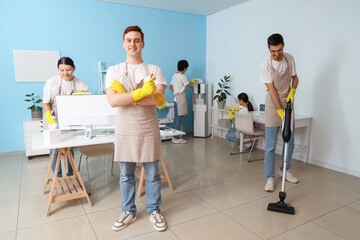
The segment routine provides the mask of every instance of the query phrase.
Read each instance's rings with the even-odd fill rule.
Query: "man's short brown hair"
[[[142,37],[142,41],[144,41],[144,35],[140,27],[136,26],[130,26],[126,28],[123,35],[123,40],[125,40],[124,38],[127,33],[132,31],[136,31],[140,33]]]

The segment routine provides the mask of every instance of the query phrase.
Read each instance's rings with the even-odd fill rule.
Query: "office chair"
[[[243,134],[245,134],[251,136],[252,140],[251,150],[249,152],[248,158],[248,162],[264,159],[265,158],[254,159],[250,161],[250,157],[253,151],[254,145],[255,145],[255,141],[260,137],[265,136],[265,130],[254,127],[253,116],[251,113],[234,113],[235,121],[235,126],[236,130]]]

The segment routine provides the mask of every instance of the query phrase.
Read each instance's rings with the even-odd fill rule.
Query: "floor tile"
[[[192,191],[202,199],[217,209],[222,210],[234,207],[258,199],[258,197],[253,194],[234,185],[234,184],[227,183],[225,184],[220,184]]]
[[[328,230],[336,233],[348,240],[355,240],[359,239],[360,233],[360,211],[347,207],[342,208],[334,211],[313,221],[316,224]]]
[[[86,216],[79,216],[81,217],[76,217],[45,224],[40,225],[28,228],[18,230],[17,235],[17,240],[26,240],[30,239],[43,240],[53,239],[51,240],[76,239],[86,239],[88,240],[97,239],[92,228],[90,223]]]
[[[225,210],[224,213],[249,230],[258,236],[264,239],[267,239],[288,231],[292,229],[305,223],[307,221],[303,218],[299,217],[296,215],[290,215],[276,212],[266,211],[269,202],[262,200],[257,200],[231,209]]]
[[[298,186],[315,194],[317,194],[324,197],[336,202],[343,204],[348,204],[352,202],[360,199],[360,189],[347,185],[326,179],[322,179],[304,185]]]
[[[0,240],[15,240],[16,238],[16,231],[12,231],[10,232],[0,233]]]
[[[221,213],[216,213],[210,215],[180,224],[177,225],[171,228],[174,233],[182,240],[201,240],[205,239],[210,240],[216,240],[220,239],[233,240],[243,239],[250,240],[259,240],[261,239],[251,232],[228,217]]]
[[[0,174],[0,188],[11,187],[20,185],[21,181],[21,172],[14,172],[10,173],[4,173]]]
[[[250,176],[258,174],[258,172],[248,167],[243,166],[239,164],[224,164],[219,166],[213,167],[211,167],[212,172],[213,171],[226,181],[226,182],[239,180],[244,178]]]
[[[0,206],[0,233],[3,233],[16,230],[17,225],[18,213],[18,205],[12,205],[8,206],[4,205],[6,206]]]
[[[161,207],[162,213],[165,218],[167,222],[168,226],[172,226],[176,224],[188,221],[197,218],[198,218],[218,211],[210,205],[205,202],[194,194],[188,192],[181,193],[174,195],[168,196],[162,199],[162,205]]]
[[[359,200],[357,201],[356,201],[348,205],[348,207],[351,207],[360,211],[360,200]]]
[[[169,173],[172,177],[174,174],[173,180],[184,187],[188,190],[193,190],[209,186],[216,184],[223,183],[224,179],[218,174],[210,169],[194,169],[190,171],[178,172],[174,173],[176,174]]]
[[[155,232],[147,233],[143,235],[136,237],[127,239],[130,240],[176,240],[180,239],[176,237],[170,228],[168,228],[168,229],[162,232]]]
[[[85,215],[85,212],[79,200],[72,200],[64,202],[53,203],[51,206],[50,216],[46,216],[48,203],[49,199],[49,194],[43,195],[39,194],[39,198],[35,200],[28,200],[24,199],[20,201],[19,212],[18,228],[20,229],[56,221],[77,216]]]
[[[338,182],[352,186],[358,188],[360,188],[360,177],[357,177],[342,173],[338,172],[338,173],[328,178],[337,182]]]
[[[303,239],[310,240],[345,240],[345,239],[334,233],[320,227],[319,226],[312,223],[307,223],[298,227],[271,239],[272,240],[305,240]]]

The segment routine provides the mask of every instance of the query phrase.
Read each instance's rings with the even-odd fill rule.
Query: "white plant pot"
[[[218,109],[224,109],[226,101],[227,100],[224,100],[220,102],[218,100]]]
[[[42,118],[42,111],[41,111],[35,110],[37,111],[31,111],[32,119],[33,120],[41,120]]]

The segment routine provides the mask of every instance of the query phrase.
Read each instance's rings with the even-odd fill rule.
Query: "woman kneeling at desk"
[[[57,112],[56,101],[55,97],[59,95],[71,95],[75,93],[87,92],[88,89],[86,83],[81,79],[72,75],[76,68],[72,59],[68,57],[63,57],[59,59],[57,66],[60,74],[49,79],[48,79],[44,87],[43,94],[43,104],[45,115],[43,121],[44,125],[44,129],[52,129],[56,128],[57,124],[57,118],[56,120]],[[52,171],[55,172],[56,161],[58,154],[58,149],[54,154],[54,160],[52,163]],[[67,176],[73,176],[73,170],[70,163],[68,158],[68,171]],[[57,177],[62,177],[61,163],[57,173]],[[52,150],[50,150],[50,159],[52,155]],[[71,149],[72,155],[74,151]]]

